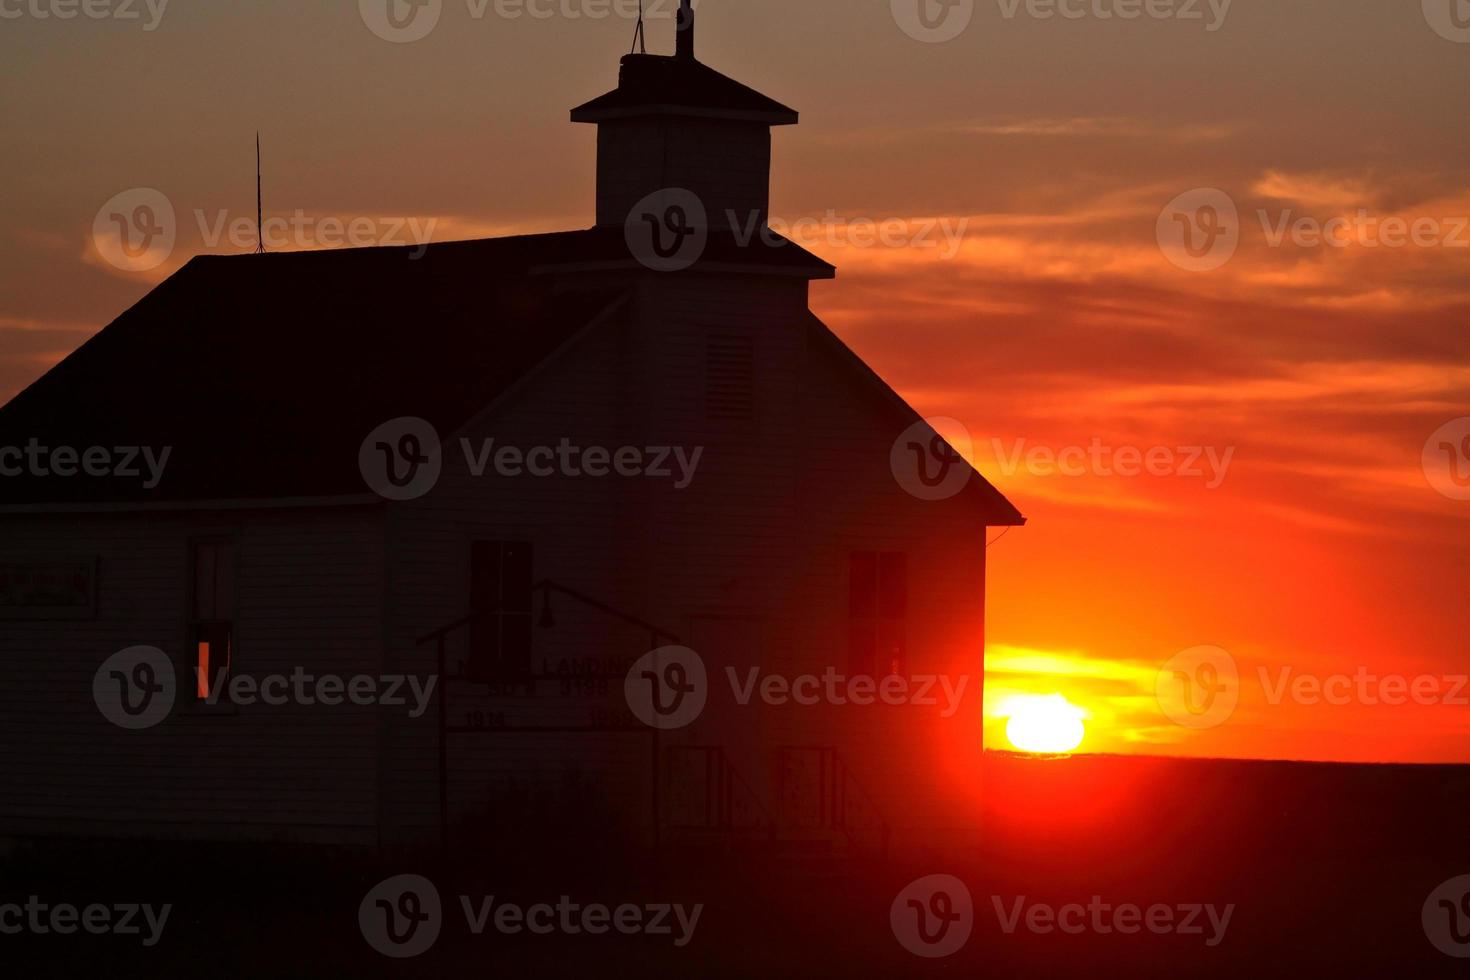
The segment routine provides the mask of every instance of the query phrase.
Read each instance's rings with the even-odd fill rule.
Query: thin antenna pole
[[[635,32],[632,53],[646,54],[646,39],[644,17],[644,7],[643,0],[639,0],[638,17]]]
[[[695,15],[691,0],[681,0],[677,21],[676,56],[681,59],[692,60],[695,56]]]
[[[257,130],[256,139],[257,184],[257,254],[264,254],[265,250],[263,239],[263,214],[261,180],[261,161],[260,138]]]

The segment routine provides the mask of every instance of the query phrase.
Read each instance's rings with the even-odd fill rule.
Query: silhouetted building
[[[0,693],[1,833],[84,833],[382,841],[431,839],[439,829],[440,699],[444,694],[446,795],[455,840],[595,824],[638,836],[740,833],[774,822],[782,836],[845,838],[966,822],[948,794],[979,754],[986,528],[1023,522],[1001,494],[933,441],[917,415],[807,309],[809,282],[834,276],[828,263],[758,228],[766,222],[772,126],[796,123],[796,113],[696,61],[689,19],[678,56],[625,56],[617,88],[571,114],[598,127],[596,226],[585,231],[408,247],[196,257],[0,411],[0,446],[48,451],[0,457]],[[695,649],[707,670],[707,707],[689,726],[652,730],[627,706],[623,678],[643,655],[666,645]],[[927,707],[833,703],[852,694],[938,673],[969,680],[953,713]],[[394,676],[435,674],[441,639],[448,673],[421,702]],[[894,474],[913,450],[921,473],[917,494]],[[930,494],[928,489],[957,471],[962,490]],[[785,704],[769,675],[797,684]],[[149,720],[153,695],[173,703]]]

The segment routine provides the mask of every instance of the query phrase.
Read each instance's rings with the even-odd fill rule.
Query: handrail
[[[886,859],[891,833],[891,829],[872,795],[854,773],[834,746],[808,745],[784,745],[776,750],[783,755],[790,753],[814,753],[818,756],[820,771],[818,778],[819,806],[818,826],[841,833],[851,845],[858,843],[852,828],[847,823],[845,806],[849,785],[856,790],[859,799],[873,815],[880,837],[882,854]],[[783,765],[782,772],[783,785],[786,777]]]
[[[774,837],[777,827],[776,820],[765,806],[737,768],[730,764],[722,748],[717,750],[725,763],[727,775],[737,781],[748,799],[763,818],[764,825]]]
[[[615,618],[647,631],[656,639],[666,639],[676,644],[682,641],[676,635],[549,579],[544,579],[531,587],[533,592],[541,591],[546,602],[553,592],[559,593]],[[487,612],[473,612],[420,637],[415,642],[415,646],[422,646],[431,641],[444,637],[493,613]]]
[[[841,755],[834,747],[832,754],[834,766],[857,791],[876,818],[882,842],[882,849],[886,857],[891,829],[872,795],[861,780],[854,774]],[[839,825],[851,842],[852,836],[846,825],[844,811]],[[844,786],[843,795],[845,801],[846,791]]]
[[[435,642],[438,688],[436,718],[438,749],[438,809],[441,853],[447,861],[449,842],[448,744],[447,701],[450,688],[447,661],[446,640],[451,633],[493,614],[489,612],[473,612],[422,636],[414,643],[417,648]],[[648,631],[654,645],[666,640],[679,644],[678,636],[549,579],[544,579],[532,587],[532,592],[541,591],[545,601],[549,604],[551,593],[557,592],[622,621]],[[659,731],[651,726],[648,730],[651,744],[651,777],[650,784],[653,840],[656,851],[658,847],[661,819],[661,804],[659,792]]]
[[[743,792],[743,801],[749,804],[756,817],[756,827],[764,830],[774,838],[778,827],[777,822],[721,746],[682,745],[667,747],[671,757],[679,753],[696,753],[704,756],[706,763],[705,783],[706,799],[706,812],[710,811],[711,797],[718,795],[714,824],[711,829],[728,830],[737,829],[732,817],[736,789]],[[691,829],[676,825],[674,829]]]

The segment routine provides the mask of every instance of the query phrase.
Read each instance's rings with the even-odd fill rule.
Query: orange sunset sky
[[[922,43],[899,29],[888,0],[703,0],[699,20],[700,59],[802,112],[802,125],[775,132],[773,222],[830,221],[834,230],[792,236],[839,267],[837,280],[813,285],[813,308],[923,414],[958,419],[971,436],[966,452],[1031,521],[990,547],[987,744],[1001,745],[999,707],[1012,693],[1062,693],[1088,713],[1086,751],[1386,761],[1470,761],[1470,644],[1470,502],[1440,494],[1426,479],[1422,457],[1433,432],[1470,411],[1470,46],[1434,31],[1418,0],[1236,0],[1218,24],[1174,18],[1035,17],[998,0],[976,2],[969,27],[947,43]],[[547,0],[552,17],[510,16],[447,0],[436,30],[415,43],[389,44],[364,26],[356,0],[255,0],[248,4],[169,4],[151,31],[135,20],[0,19],[4,226],[0,226],[0,400],[12,396],[198,251],[243,251],[200,227],[253,216],[253,133],[263,132],[267,215],[431,221],[434,240],[586,227],[592,220],[594,129],[568,123],[567,109],[611,88],[634,27],[624,16],[566,16],[589,8],[582,0]],[[119,272],[92,246],[92,220],[109,197],[138,186],[160,189],[179,213],[177,247],[149,273]],[[1240,667],[1239,707],[1223,725],[1196,731],[1169,722],[1154,695],[1161,664],[1201,644],[1226,649]],[[1201,186],[1222,190],[1239,210],[1239,249],[1222,268],[1193,272],[1169,262],[1155,238],[1161,212],[1178,196]],[[1439,678],[1442,698],[1419,704],[1313,704],[1267,692],[1288,668],[1292,676],[1366,673]],[[1098,445],[1110,451],[1207,448],[1229,468],[1204,475],[1059,474],[1024,454]],[[1432,221],[1435,241],[1388,246],[1354,230],[1333,246],[1271,240],[1282,221],[1359,215]],[[960,237],[906,245],[852,244],[864,221],[895,221],[916,233],[936,220]],[[671,0],[649,24],[650,51],[672,51]]]

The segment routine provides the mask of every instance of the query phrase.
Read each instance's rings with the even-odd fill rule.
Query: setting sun
[[[1083,710],[1072,704],[1059,694],[1045,696],[1021,695],[1013,697],[1005,706],[1004,713],[1009,716],[1006,726],[1007,739],[1019,750],[1034,753],[1070,753],[1080,746],[1084,738]]]

